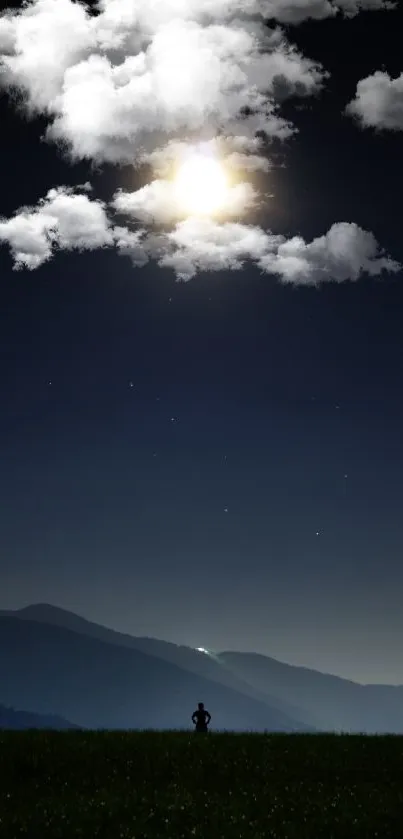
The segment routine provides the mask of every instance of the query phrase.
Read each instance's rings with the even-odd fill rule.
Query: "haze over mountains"
[[[191,728],[190,716],[197,702],[203,700],[213,715],[213,729],[290,731],[333,730],[372,732],[403,732],[403,686],[362,685],[334,676],[283,663],[262,655],[235,652],[207,653],[152,638],[135,637],[117,632],[86,620],[80,616],[47,604],[38,604],[16,611],[0,611],[0,703],[45,716],[57,715],[79,726],[115,728]]]

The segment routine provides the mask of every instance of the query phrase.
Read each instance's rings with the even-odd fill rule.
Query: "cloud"
[[[335,223],[326,234],[308,243],[300,236],[288,239],[257,226],[234,222],[221,223],[208,218],[193,217],[177,222],[171,230],[154,232],[141,227],[132,229],[130,217],[125,217],[126,224],[116,225],[113,220],[117,204],[121,214],[139,215],[138,210],[123,204],[127,200],[130,206],[131,195],[117,194],[109,206],[83,192],[74,192],[71,188],[61,187],[49,191],[36,207],[22,208],[8,220],[0,220],[0,241],[9,244],[16,269],[23,267],[33,270],[50,259],[55,250],[92,250],[105,247],[114,248],[120,254],[128,256],[136,266],[143,266],[150,260],[155,261],[160,267],[172,269],[179,280],[187,281],[202,271],[240,270],[247,264],[253,265],[263,272],[278,276],[281,282],[299,285],[318,285],[325,282],[357,281],[364,274],[372,276],[400,270],[401,266],[383,253],[372,233],[363,230],[353,223]]]
[[[311,285],[317,285],[327,282],[357,281],[364,273],[370,276],[378,276],[384,271],[394,273],[400,270],[402,266],[383,253],[372,233],[362,229],[354,223],[343,222],[334,224],[326,234],[307,244],[300,235],[281,242],[275,254],[268,254],[261,259],[260,264],[265,270],[277,274],[284,283]]]
[[[162,251],[158,262],[161,267],[171,267],[175,272],[177,277],[182,280],[189,280],[201,271],[240,270],[247,260],[257,263],[266,255],[272,253],[281,238],[274,235],[256,226],[228,222],[220,225],[210,219],[190,218],[176,225],[175,229],[164,235],[160,241]]]
[[[171,139],[190,141],[218,136],[244,138],[246,156],[257,132],[284,140],[295,132],[294,126],[280,115],[280,103],[288,96],[316,96],[328,75],[320,65],[301,54],[274,22],[298,23],[309,18],[320,19],[342,12],[350,17],[364,9],[376,9],[391,6],[383,0],[186,0],[151,0],[147,2],[120,0],[98,0],[90,5],[70,0],[27,0],[20,9],[7,9],[0,18],[0,89],[18,93],[19,107],[31,115],[42,114],[48,120],[46,139],[61,144],[73,160],[86,159],[100,162],[140,164],[143,155],[154,151]],[[271,19],[274,29],[265,25]]]
[[[285,98],[318,95],[327,77],[326,70],[293,47],[275,22],[296,24],[309,18],[320,19],[340,13],[350,17],[361,10],[391,7],[382,0],[152,0],[99,0],[90,7],[72,0],[27,0],[19,10],[10,9],[0,16],[0,88],[16,96],[14,101],[29,115],[43,114],[47,121],[46,139],[60,144],[74,160],[151,166],[155,177],[141,189],[117,191],[109,205],[91,196],[87,187],[74,189],[61,186],[51,190],[35,207],[24,207],[8,219],[0,219],[0,241],[9,244],[15,267],[37,268],[59,250],[113,248],[140,266],[151,260],[174,271],[179,279],[188,280],[200,271],[239,270],[247,263],[294,284],[315,284],[331,281],[355,280],[362,275],[398,270],[399,266],[381,251],[373,235],[350,223],[335,224],[325,235],[307,243],[300,237],[287,238],[241,222],[237,218],[259,202],[256,188],[242,180],[242,173],[270,170],[264,139],[290,137],[296,129],[279,112]],[[172,169],[189,146],[202,141],[233,170],[225,219],[181,216],[173,196]]]
[[[129,4],[124,0],[99,0],[94,14],[82,3],[65,0],[32,0],[17,11],[9,10],[0,20],[1,86],[7,91],[19,91],[26,111],[31,114],[43,113],[48,119],[47,139],[64,144],[73,158],[136,164],[143,151],[151,152],[169,138],[185,139],[187,134],[243,136],[252,140],[257,130],[265,132],[268,137],[287,137],[295,130],[279,113],[276,97],[314,95],[320,90],[326,75],[322,68],[291,45],[279,29],[269,29],[262,21],[270,10],[281,15],[284,4],[253,0],[173,0]]]
[[[87,194],[74,191],[67,187],[59,187],[48,192],[45,198],[40,201],[36,207],[23,207],[9,219],[0,219],[0,242],[8,243],[12,253],[15,268],[23,268],[34,269],[50,259],[54,250],[92,250],[112,245],[114,240],[104,205],[101,201],[89,198]]]
[[[296,25],[308,19],[319,20],[336,16],[339,12],[348,17],[352,17],[363,11],[386,9],[392,9],[396,7],[397,3],[390,0],[337,0],[333,3],[329,0],[266,0],[262,0],[261,6],[267,18],[272,18],[282,23]]]
[[[342,12],[347,17],[355,17],[359,12],[364,11],[395,10],[398,4],[396,0],[338,0],[335,4],[338,10]]]
[[[234,172],[248,172],[261,170],[267,172],[272,168],[271,162],[263,152],[264,142],[258,137],[248,138],[244,136],[236,136],[228,137],[218,136],[202,143],[205,154],[212,156],[225,161],[226,168]],[[139,164],[149,164],[156,174],[163,176],[169,176],[176,164],[185,158],[189,148],[189,144],[184,142],[170,140],[163,147],[157,148],[150,152],[143,151],[139,156]]]
[[[147,222],[154,222],[158,224],[168,224],[182,218],[186,215],[178,202],[173,181],[165,180],[155,180],[135,192],[119,191],[115,194],[112,205],[117,212]],[[258,194],[250,183],[238,183],[227,189],[225,208],[219,214],[225,213],[225,217],[238,216],[258,203]]]
[[[403,72],[394,80],[385,72],[377,71],[372,75],[360,80],[357,86],[355,98],[346,106],[346,113],[356,119],[363,128],[373,127],[377,129],[398,130],[403,130]]]
[[[396,272],[402,267],[383,253],[372,233],[366,231],[351,223],[335,223],[327,233],[307,244],[302,237],[294,237],[288,240],[284,236],[275,235],[256,226],[230,223],[219,225],[210,220],[191,219],[179,224],[165,238],[165,252],[160,256],[159,264],[164,267],[172,267],[179,279],[189,280],[199,271],[240,270],[247,261],[254,263],[262,272],[277,275],[283,283],[314,286],[327,282],[357,281],[364,274],[375,276],[385,271]]]

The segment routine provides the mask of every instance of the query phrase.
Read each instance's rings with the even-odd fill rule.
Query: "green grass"
[[[337,839],[403,837],[403,737],[396,736],[247,734],[211,733],[202,736],[183,732],[20,732],[0,731],[0,838],[7,839],[22,837],[48,839],[80,837],[114,839],[180,838],[227,839]]]

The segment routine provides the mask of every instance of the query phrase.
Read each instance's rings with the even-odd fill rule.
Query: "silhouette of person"
[[[195,725],[195,732],[208,732],[208,725],[211,720],[211,716],[209,712],[204,708],[204,703],[200,702],[198,704],[198,709],[194,712],[192,716],[192,720]]]

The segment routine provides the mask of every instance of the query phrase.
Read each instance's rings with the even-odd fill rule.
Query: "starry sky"
[[[148,168],[134,160],[140,136],[100,126],[82,116],[59,115],[45,101],[39,70],[29,89],[29,45],[13,35],[31,14],[38,40],[49,37],[52,0],[34,0],[18,15],[17,5],[0,19],[2,153],[0,157],[0,574],[1,608],[19,608],[32,602],[50,602],[117,629],[195,646],[255,651],[364,682],[403,683],[401,593],[403,582],[403,444],[402,215],[403,85],[401,47],[402,10],[380,9],[382,2],[345,0],[331,14],[329,3],[273,0],[261,29],[271,33],[277,26],[300,59],[299,78],[277,75],[269,95],[290,134],[265,138],[262,154],[271,168],[250,167],[243,178],[267,196],[261,205],[238,215],[236,222],[283,237],[280,249],[263,264],[253,250],[239,263],[228,253],[221,265],[194,256],[195,228],[185,255],[164,242],[141,259],[132,234],[138,224],[151,228],[145,205],[107,241],[94,244],[95,231],[81,219],[72,245],[55,210],[51,228],[44,216],[52,210],[49,192],[62,186],[68,202],[77,186],[90,182],[93,190],[80,193],[102,213],[116,194],[126,199],[153,179]],[[339,223],[355,226],[352,238],[339,237],[336,257],[320,239]],[[322,82],[304,82],[303,59],[322,69]],[[355,231],[370,231],[378,251],[368,252]],[[192,276],[178,276],[182,258],[194,266]],[[52,57],[45,78],[63,65],[63,57]],[[206,254],[222,233],[207,230]],[[354,251],[340,269],[337,254]],[[146,144],[147,153],[161,147],[161,139]],[[124,48],[129,56],[136,50],[130,38]],[[290,241],[297,264],[286,259]],[[70,0],[58,0],[69,15]],[[121,244],[123,228],[131,247]],[[151,135],[144,115],[144,137]]]

